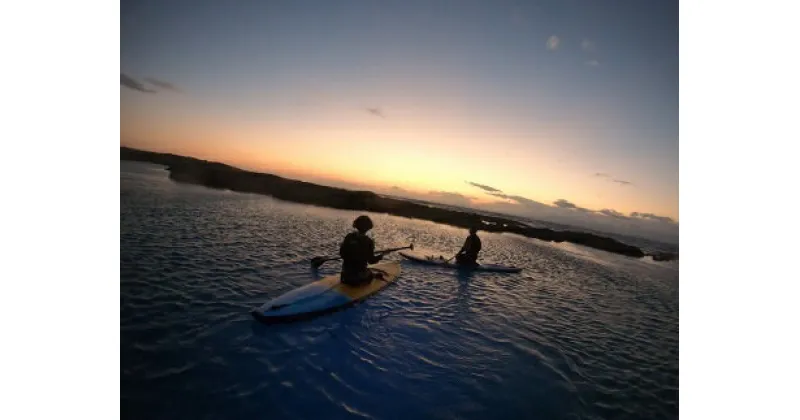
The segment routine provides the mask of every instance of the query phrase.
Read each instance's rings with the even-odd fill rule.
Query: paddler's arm
[[[470,240],[471,239],[467,238],[464,243],[457,255],[463,254],[467,252],[469,250],[470,246]]]
[[[370,264],[374,264],[378,262],[383,258],[383,254],[375,254],[375,247],[374,242],[370,242],[370,255],[372,256],[369,261]]]

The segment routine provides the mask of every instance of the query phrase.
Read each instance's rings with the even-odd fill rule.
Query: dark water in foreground
[[[161,167],[121,161],[121,418],[171,419],[238,418],[508,419],[529,418],[678,418],[678,262],[664,263],[633,259],[564,243],[556,245],[510,235],[482,234],[486,261],[525,267],[523,274],[478,273],[470,275],[403,262],[400,281],[360,305],[309,321],[268,327],[252,319],[248,312],[270,298],[338,270],[339,263],[328,263],[316,274],[309,269],[308,258],[333,253],[356,213],[285,203],[267,197],[219,191],[171,183]],[[379,248],[414,245],[449,257],[459,248],[466,233],[450,227],[376,214],[374,236]]]

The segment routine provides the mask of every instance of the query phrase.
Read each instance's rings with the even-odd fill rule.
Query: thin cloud
[[[446,191],[435,190],[431,190],[427,193],[431,195],[436,195],[438,196],[456,198],[465,199],[469,199],[469,197],[459,193],[450,192]]]
[[[549,37],[546,43],[547,49],[553,51],[553,50],[557,50],[560,44],[560,40],[557,36],[553,35],[554,36]]]
[[[473,203],[471,197],[466,196],[462,194],[444,191],[437,191],[433,190],[426,193],[429,199],[439,200],[445,204],[453,204],[463,206],[469,206]]]
[[[553,204],[557,207],[561,208],[576,209],[577,207],[575,204],[568,201],[564,199],[558,199],[560,200],[556,200]]]
[[[587,213],[592,213],[592,211],[586,208],[580,207],[564,199],[559,199],[552,203],[555,206],[559,208],[566,209],[570,209]]]
[[[469,181],[465,181],[468,182],[466,183],[473,186],[484,190],[491,193],[500,192],[502,192],[502,190],[486,185],[473,182]]]
[[[585,61],[584,60],[584,64],[589,67],[596,67],[600,66],[600,62],[594,57],[596,50],[595,43],[588,39],[583,39],[580,46],[584,53],[585,53],[592,58]]]
[[[543,203],[520,196],[516,195],[510,195],[497,192],[498,193],[491,193],[492,196],[508,200],[517,202],[519,204],[531,206],[548,206]]]
[[[378,117],[386,119],[384,118],[386,118],[381,109],[379,108],[366,108],[366,111],[372,115]]]
[[[477,207],[487,210],[533,218],[539,220],[548,221],[598,230],[627,234],[634,234],[647,238],[662,240],[677,241],[678,222],[668,223],[672,219],[648,213],[635,212],[628,215],[610,208],[604,208],[600,210],[592,210],[581,207],[576,204],[565,199],[559,199],[549,204],[544,204],[523,197],[500,193],[488,193],[490,195],[507,201],[482,204],[478,203]],[[612,175],[599,172],[595,175],[604,179]]]
[[[610,182],[612,182],[625,186],[633,185],[633,182],[613,177],[611,174],[598,172],[594,174],[594,177],[603,178],[609,181]]]
[[[612,209],[603,209],[596,212],[598,213],[619,219],[625,220],[629,219],[629,217],[620,212],[617,211]]]
[[[175,86],[174,84],[153,78],[145,78],[144,80],[151,84],[160,88],[178,93],[182,93],[182,90]]]
[[[130,89],[135,90],[142,92],[149,93],[156,93],[156,91],[147,88],[141,83],[135,79],[121,72],[121,86],[124,86]]]
[[[660,216],[650,213],[632,212],[630,215],[631,217],[651,220],[665,222],[675,224],[675,221],[669,217],[664,216]]]

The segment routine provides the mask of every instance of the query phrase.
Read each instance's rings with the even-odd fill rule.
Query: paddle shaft
[[[393,248],[377,251],[376,254],[381,254],[381,255],[392,252],[407,249],[413,249],[413,243],[412,245],[403,247]],[[315,263],[315,265],[320,265],[325,262],[330,261],[338,260],[342,258],[343,257],[339,256],[337,257],[331,257],[323,259]]]

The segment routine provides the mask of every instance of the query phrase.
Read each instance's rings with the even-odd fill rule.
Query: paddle
[[[444,259],[443,255],[440,255],[440,259],[445,261],[445,263],[448,263],[456,257],[459,255],[457,254],[452,257],[446,260]]]
[[[311,263],[313,268],[319,268],[323,264],[328,261],[332,261],[341,259],[341,257],[324,257],[319,256],[312,258]],[[378,251],[377,254],[383,255],[392,252],[400,250],[409,249],[413,250],[414,246],[413,243],[408,246],[404,247],[394,248]]]

